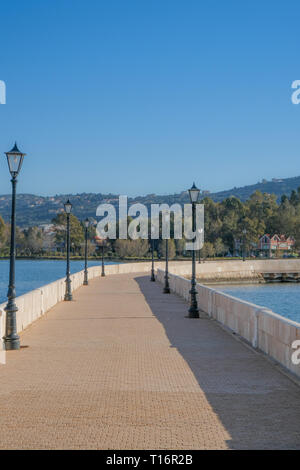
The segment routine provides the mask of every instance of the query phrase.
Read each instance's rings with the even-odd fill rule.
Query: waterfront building
[[[287,253],[292,250],[295,244],[295,240],[293,237],[282,234],[281,235],[275,234],[272,236],[269,234],[264,234],[259,240],[258,245],[258,249],[260,253],[267,253],[271,254],[277,251],[281,252],[282,254]]]

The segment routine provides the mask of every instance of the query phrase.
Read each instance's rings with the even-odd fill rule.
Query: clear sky
[[[291,83],[300,78],[299,54],[300,34],[300,1],[253,0],[249,1],[151,0],[2,0],[0,6],[0,79],[7,83],[7,105],[0,105],[0,153],[10,149],[16,139],[21,150],[28,154],[19,179],[18,191],[46,195],[59,193],[108,192],[132,195],[152,193],[165,194],[183,191],[195,181],[200,188],[213,191],[255,183],[263,178],[298,176],[300,172],[300,107],[291,103]],[[0,194],[11,192],[8,170],[3,156],[0,160]]]

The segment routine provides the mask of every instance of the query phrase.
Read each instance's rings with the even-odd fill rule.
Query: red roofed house
[[[295,239],[292,237],[286,237],[285,235],[281,235],[275,234],[272,236],[269,234],[264,234],[259,240],[258,246],[258,250],[262,252],[266,252],[271,253],[279,250],[283,252],[287,252],[291,250],[295,243]]]

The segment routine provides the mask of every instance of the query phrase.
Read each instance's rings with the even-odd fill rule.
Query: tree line
[[[207,196],[200,202],[204,204],[205,210],[205,242],[201,252],[202,257],[224,256],[229,253],[234,253],[235,245],[235,240],[243,240],[248,250],[256,244],[261,236],[267,233],[272,235],[276,233],[294,237],[296,242],[295,249],[300,249],[300,186],[297,191],[293,190],[290,196],[283,195],[278,203],[275,195],[256,191],[243,203],[236,196],[229,197],[220,202],[215,202]],[[52,221],[54,233],[50,234],[37,226],[22,229],[17,226],[16,235],[16,244],[17,256],[64,256],[66,233],[66,213],[60,213]],[[106,256],[121,258],[145,258],[150,256],[150,240],[122,240],[117,238],[116,240],[107,240],[105,248]],[[70,228],[71,254],[75,256],[83,256],[85,230],[83,224],[75,215],[71,214],[70,219]],[[173,219],[171,216],[171,238],[169,242],[169,255],[170,259],[177,257],[190,256],[190,252],[185,252],[185,239],[177,240],[173,238]],[[4,222],[0,215],[0,256],[9,256],[10,230],[10,225]],[[101,256],[101,251],[94,242],[96,233],[95,226],[91,225],[88,230],[88,248],[89,256]],[[155,257],[165,257],[165,240],[154,240]]]

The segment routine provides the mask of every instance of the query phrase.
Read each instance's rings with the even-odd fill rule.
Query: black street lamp
[[[105,276],[105,272],[104,257],[104,251],[105,241],[103,238],[102,243],[102,269],[101,276],[103,277]]]
[[[165,282],[164,286],[163,293],[168,294],[170,293],[169,281],[168,270],[168,239],[166,239],[166,256],[165,273]]]
[[[21,168],[25,154],[19,151],[16,142],[11,152],[6,152],[7,159],[10,173],[12,177],[11,181],[12,185],[12,197],[11,220],[10,260],[9,283],[7,296],[8,300],[7,304],[5,308],[6,314],[6,327],[5,336],[3,337],[5,350],[16,350],[20,349],[20,339],[17,333],[16,314],[18,310],[15,301],[16,296],[15,283],[15,250],[16,210],[16,191],[17,177],[21,169]]]
[[[246,248],[246,244],[245,240],[247,231],[246,229],[243,229],[243,260],[244,262],[246,257],[245,254]]]
[[[195,250],[192,250],[192,267],[191,288],[190,292],[191,296],[191,301],[190,305],[188,318],[199,318],[199,313],[197,301],[196,280],[196,268],[195,264],[196,260],[196,255]],[[192,229],[195,233],[196,222],[195,218],[196,214],[196,203],[197,203],[200,191],[195,185],[195,182],[190,190],[189,188],[189,195],[192,206]]]
[[[96,242],[98,248],[100,249],[100,245],[101,247],[101,258],[102,266],[101,277],[105,277],[105,272],[104,255],[104,248],[106,243],[106,239],[96,236],[95,238],[95,242]]]
[[[154,241],[152,238],[151,243],[151,249],[152,261],[151,272],[151,276],[150,280],[153,282],[155,282],[155,278],[154,263]]]
[[[85,261],[84,274],[84,278],[83,285],[88,285],[88,270],[87,266],[88,260],[87,261],[88,255],[88,232],[89,224],[89,220],[88,218],[84,220],[85,234]]]
[[[64,204],[64,206],[65,212],[67,216],[67,256],[66,277],[66,287],[64,300],[67,301],[71,301],[72,299],[71,285],[70,272],[70,216],[72,208],[72,205],[69,200]]]
[[[96,239],[97,244],[100,248],[101,245],[101,265],[102,263],[101,277],[105,277],[105,272],[104,255],[104,249],[106,242],[106,240],[98,237]]]

